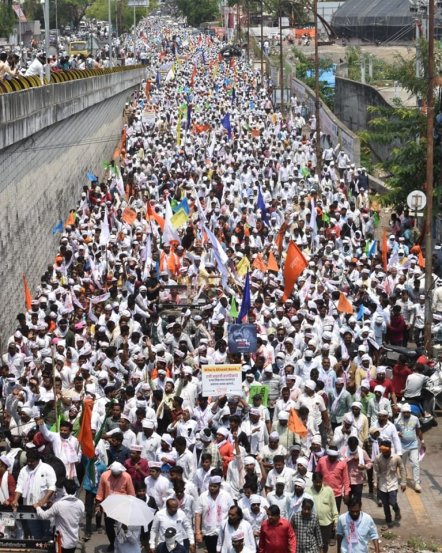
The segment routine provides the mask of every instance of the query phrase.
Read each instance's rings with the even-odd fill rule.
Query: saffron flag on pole
[[[337,310],[342,313],[350,314],[354,314],[354,310],[353,306],[344,293],[341,292],[339,298],[337,306]]]
[[[290,412],[288,423],[288,429],[292,432],[299,435],[300,437],[305,438],[308,434],[307,428],[305,426],[294,409],[292,408]]]
[[[254,268],[264,273],[267,272],[267,266],[265,262],[261,253],[258,253],[252,265]]]
[[[24,289],[25,305],[27,310],[30,310],[32,305],[32,298],[25,274],[23,274],[23,283]]]
[[[273,253],[274,252],[270,252],[267,265],[267,269],[268,271],[279,272],[279,267],[277,263],[276,259]]]
[[[150,203],[148,203],[147,212],[147,219],[154,219],[154,220],[158,225],[160,227],[161,231],[163,231],[165,222],[164,218],[162,217],[158,214]]]
[[[249,273],[248,271],[245,281],[243,292],[243,297],[241,305],[240,312],[238,316],[237,323],[242,323],[244,318],[247,317],[249,311],[251,307],[250,283]]]
[[[308,263],[302,252],[294,242],[290,241],[285,262],[283,271],[284,281],[284,290],[283,301],[287,300],[291,294],[295,283],[299,277],[308,265]]]
[[[85,399],[83,403],[83,410],[78,438],[77,438],[80,444],[82,453],[86,458],[91,459],[95,456],[95,448],[91,425],[92,418],[93,400],[89,399]]]

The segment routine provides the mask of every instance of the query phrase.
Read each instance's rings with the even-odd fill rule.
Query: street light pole
[[[263,0],[261,0],[261,23],[260,27],[261,35],[261,54],[260,58],[261,64],[261,86],[263,86],[264,78],[264,68],[263,51],[264,45],[263,47],[264,39],[263,41],[264,36],[263,29]]]
[[[315,77],[315,106],[316,128],[316,152],[317,164],[316,169],[318,174],[320,174],[322,166],[322,159],[320,139],[320,98],[319,63],[318,34],[318,19],[317,15],[318,7],[318,0],[313,0],[314,20],[314,27],[315,31],[314,46]]]
[[[50,44],[49,40],[50,24],[49,20],[50,12],[49,0],[45,0],[44,5],[45,32],[45,45],[46,55],[45,76],[48,85],[50,82],[50,65],[48,61],[49,49]]]
[[[432,346],[432,309],[431,305],[432,275],[432,254],[433,186],[434,175],[433,172],[434,138],[434,32],[434,27],[435,9],[434,0],[429,0],[428,9],[428,76],[427,99],[427,125],[426,148],[426,198],[427,196],[425,223],[425,288],[426,296],[425,305],[425,317],[424,342],[427,352],[431,352]]]
[[[111,33],[112,25],[112,19],[111,4],[111,0],[108,0],[108,24],[109,28],[108,35],[109,58],[109,67],[112,67],[113,64],[112,59],[112,31]]]
[[[282,0],[279,0],[279,30],[280,52],[280,83],[281,105],[281,113],[285,112],[284,111],[284,70],[283,47],[282,24]]]

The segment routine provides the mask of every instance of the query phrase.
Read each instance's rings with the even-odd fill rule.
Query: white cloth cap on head
[[[211,476],[209,479],[209,484],[220,484],[222,483],[222,479],[221,476],[217,475],[215,476]]]
[[[261,498],[260,496],[256,494],[252,494],[249,500],[251,505],[254,504],[261,504]]]
[[[404,403],[401,407],[401,412],[411,412],[411,409],[410,404],[406,403]],[[1,456],[0,459],[1,461]]]
[[[314,435],[311,440],[311,445],[322,445],[322,440],[320,435]]]
[[[220,427],[216,430],[216,434],[219,434],[225,437],[227,437],[229,433],[229,432],[226,428],[222,427]]]
[[[281,420],[289,420],[289,413],[286,411],[281,411],[278,415],[278,419]]]
[[[273,431],[275,432],[271,432],[269,436],[269,440],[279,440],[280,438],[279,434],[277,433],[279,432]]]
[[[255,464],[255,460],[254,457],[250,456],[246,456],[244,459],[244,465]]]
[[[170,434],[164,433],[161,437],[161,441],[163,441],[169,445],[170,446],[172,446],[174,440],[172,436]]]
[[[316,383],[312,380],[310,379],[306,380],[306,381],[304,386],[308,388],[313,391],[317,390],[316,389]]]
[[[303,467],[308,468],[308,459],[304,457],[300,457],[296,460],[296,464],[298,465],[305,466]]]
[[[374,392],[379,392],[383,394],[385,392],[385,388],[381,385],[376,385],[374,389]]]
[[[155,424],[153,420],[149,419],[143,419],[142,422],[142,428],[151,429],[155,428]]]
[[[231,541],[239,541],[244,540],[244,533],[243,531],[238,529],[231,535]]]
[[[126,468],[120,463],[116,461],[114,461],[109,467],[109,468],[112,472],[122,474],[120,473],[126,472]]]
[[[306,485],[306,483],[304,479],[300,478],[295,478],[293,482],[294,486],[298,486],[302,488],[303,489],[305,489]]]

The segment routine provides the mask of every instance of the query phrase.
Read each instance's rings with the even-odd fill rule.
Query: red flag
[[[388,251],[387,234],[387,230],[384,230],[384,233],[382,238],[381,249],[382,260],[383,264],[384,270],[387,270],[388,262]]]
[[[288,245],[287,257],[285,261],[283,273],[284,279],[284,290],[283,301],[287,300],[291,294],[297,279],[308,265],[308,263],[303,254],[296,244],[292,241]]]
[[[31,309],[32,302],[32,298],[30,290],[27,281],[26,277],[23,273],[23,284],[24,288],[25,304],[27,310]]]
[[[91,426],[93,403],[94,403],[92,399],[85,399],[83,403],[83,411],[81,420],[81,424],[78,436],[78,440],[80,444],[82,452],[88,459],[92,459],[95,455],[95,448]]]
[[[195,78],[197,74],[197,69],[195,64],[193,70],[191,77],[190,86],[192,88],[194,87],[195,79]]]
[[[267,269],[270,271],[278,272],[279,270],[279,268],[275,257],[273,253],[274,252],[270,252],[268,260]]]
[[[162,230],[164,229],[165,221],[154,209],[151,205],[152,204],[148,203],[147,212],[147,218],[153,218],[160,228]]]
[[[339,300],[337,306],[337,310],[340,312],[349,314],[353,314],[354,310],[353,306],[344,293],[340,292]]]
[[[231,57],[230,60],[230,68],[234,68],[235,66],[235,58]]]
[[[425,268],[425,259],[423,255],[421,250],[419,250],[418,257],[418,264],[420,268]]]

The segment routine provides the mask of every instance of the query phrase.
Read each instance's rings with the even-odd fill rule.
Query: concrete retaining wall
[[[378,90],[372,86],[336,76],[334,111],[336,115],[351,131],[356,132],[367,129],[370,119],[374,116],[368,110],[368,106],[375,106],[386,107],[391,106]],[[376,160],[383,160],[387,158],[390,150],[390,146],[375,144],[370,144]]]
[[[135,69],[131,71],[115,73],[63,83],[49,85],[13,93],[0,95],[0,149],[4,148],[27,138],[37,132],[101,102],[110,97],[137,85],[143,79],[145,69]]]
[[[0,288],[0,336],[4,342],[15,328],[15,318],[18,312],[25,310],[22,280],[22,273],[26,274],[33,296],[42,275],[53,262],[60,235],[52,236],[52,228],[60,219],[65,220],[71,208],[76,206],[83,185],[87,184],[86,171],[102,174],[102,162],[110,158],[119,139],[122,126],[122,112],[125,102],[142,77],[139,71],[132,75],[112,75],[95,79],[107,79],[100,87],[97,83],[68,83],[6,95],[0,98],[2,110],[6,108],[12,129],[3,124],[4,120],[2,114],[1,136],[12,139],[14,144],[0,150],[0,276],[2,284]],[[51,105],[48,100],[56,95],[59,105]],[[37,125],[39,114],[42,130],[32,132]],[[17,141],[19,135],[27,135],[25,139]],[[29,108],[29,122],[24,116]],[[80,91],[76,91],[72,85],[80,86]],[[91,107],[83,108],[89,102]]]

